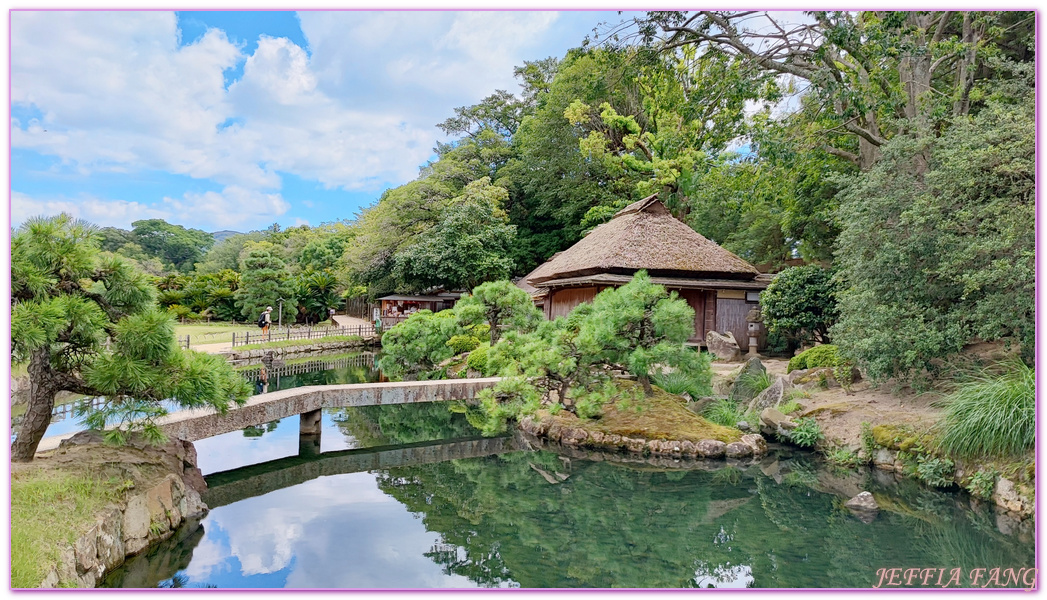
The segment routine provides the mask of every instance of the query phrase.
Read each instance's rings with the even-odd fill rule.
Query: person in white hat
[[[274,307],[268,306],[263,313],[262,317],[264,324],[262,328],[262,333],[267,334],[269,330],[271,323],[271,313]]]

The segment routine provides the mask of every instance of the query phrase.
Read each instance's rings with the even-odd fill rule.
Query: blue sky
[[[267,11],[13,11],[11,18],[11,178],[13,226],[34,215],[68,212],[98,224],[126,228],[136,219],[156,218],[209,231],[259,229],[278,221],[283,227],[351,218],[388,188],[410,181],[430,158],[436,142],[448,139],[435,125],[451,115],[454,107],[474,104],[497,89],[520,90],[511,72],[524,61],[563,55],[602,22],[619,22],[616,12],[486,11]]]

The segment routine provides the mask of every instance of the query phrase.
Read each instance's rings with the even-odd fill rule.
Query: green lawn
[[[227,342],[231,341],[233,331],[239,336],[246,332],[258,333],[262,330],[255,325],[237,325],[221,322],[215,323],[181,324],[175,325],[175,335],[179,340],[189,334],[191,347],[200,345]]]
[[[117,501],[124,491],[99,475],[72,473],[58,469],[33,468],[27,466],[13,470],[11,480],[11,586],[15,588],[31,588],[38,587],[52,566],[56,565],[61,548],[70,545],[94,524],[96,516],[102,508]]]

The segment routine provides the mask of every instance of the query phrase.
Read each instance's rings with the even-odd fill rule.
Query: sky
[[[435,125],[452,115],[455,107],[473,105],[498,89],[519,92],[512,68],[528,60],[562,56],[602,22],[617,23],[623,18],[616,11],[385,11],[15,11],[11,11],[11,224],[16,226],[29,217],[67,212],[97,224],[129,229],[134,220],[154,218],[207,231],[250,231],[278,223],[283,227],[351,219],[388,189],[416,179],[420,167],[433,158],[435,143],[450,141]]]

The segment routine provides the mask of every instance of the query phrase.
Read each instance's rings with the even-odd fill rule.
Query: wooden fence
[[[244,346],[244,345],[296,340],[320,340],[327,337],[336,336],[354,336],[367,337],[375,335],[375,327],[371,324],[357,326],[345,327],[323,327],[289,328],[281,331],[272,329],[264,334],[260,329],[256,332],[231,332],[231,347]],[[189,349],[192,342],[190,335],[177,337],[179,346],[185,349]],[[197,336],[196,343],[202,343]]]
[[[267,371],[267,377],[272,378],[333,369],[351,367],[366,367],[370,369],[375,369],[375,356],[371,353],[364,353],[354,356],[331,360],[320,359],[300,362],[288,365],[275,365]],[[240,370],[241,375],[253,382],[259,378],[262,366]]]

